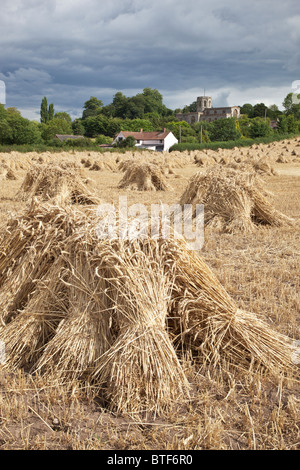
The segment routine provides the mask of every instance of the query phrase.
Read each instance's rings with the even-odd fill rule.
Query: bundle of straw
[[[216,366],[224,360],[246,369],[255,365],[262,365],[273,374],[291,367],[293,349],[290,339],[272,330],[268,324],[252,313],[240,310],[198,253],[190,249],[186,242],[173,236],[130,240],[98,239],[96,209],[82,211],[72,206],[42,205],[34,199],[31,206],[17,218],[12,218],[0,235],[0,301],[2,325],[0,329],[0,338],[7,346],[7,367],[25,367],[70,387],[76,381],[88,381],[97,393],[109,402],[109,407],[124,413],[150,411],[160,414],[174,401],[189,397],[189,385],[180,360],[180,349],[188,349],[197,361],[208,362]]]
[[[111,345],[112,340],[110,303],[106,291],[105,280],[95,275],[96,266],[93,262],[93,257],[88,250],[78,251],[79,245],[83,248],[82,240],[78,244],[70,243],[60,257],[64,266],[57,282],[60,286],[65,288],[65,296],[67,300],[67,311],[58,325],[54,336],[46,345],[35,366],[35,371],[42,371],[43,375],[61,383],[72,386],[75,380],[86,380],[93,371],[95,366],[95,360],[105,353]]]
[[[99,204],[99,199],[86,187],[86,181],[81,174],[79,168],[68,166],[64,167],[50,164],[35,164],[27,172],[21,187],[16,195],[16,200],[27,201],[34,197],[38,197],[43,201],[49,201],[62,203],[85,204]]]
[[[41,205],[37,199],[33,199],[27,209],[16,217],[12,215],[9,222],[1,229],[0,246],[0,318],[3,324],[9,320],[28,302],[30,295],[34,292],[37,280],[42,280],[51,268],[62,248],[68,236],[80,227],[81,219],[78,215],[74,218],[74,214],[66,205],[66,209],[53,205]]]
[[[167,272],[171,272],[174,277],[172,296],[172,306],[170,316],[173,333],[177,332],[178,340],[184,343],[192,352],[196,352],[201,362],[207,362],[216,366],[224,359],[233,364],[247,369],[254,364],[263,366],[268,370],[276,375],[278,371],[291,368],[291,360],[293,349],[292,342],[288,337],[273,330],[265,320],[253,313],[240,310],[233,299],[228,294],[217,278],[197,252],[190,250],[183,240],[173,239],[167,241],[162,251],[165,255],[165,264]]]
[[[64,292],[61,288],[60,284],[57,280],[60,274],[61,266],[59,258],[38,281],[31,280],[31,295],[27,295],[27,298],[22,297],[22,304],[15,302],[9,310],[10,317],[6,316],[6,323],[2,320],[2,327],[0,333],[1,339],[6,345],[6,353],[9,366],[15,368],[23,367],[30,370],[34,365],[40,356],[44,346],[54,335],[58,324],[66,315],[68,307],[68,302]],[[19,310],[17,307],[22,305],[23,308]],[[0,300],[3,302],[2,295]]]
[[[122,166],[126,168],[124,175],[119,184],[119,188],[127,188],[135,190],[144,191],[165,191],[169,189],[169,185],[168,185],[164,175],[159,166],[152,163],[136,162],[124,162]]]
[[[273,207],[271,200],[272,194],[263,188],[263,182],[259,178],[255,172],[248,170],[241,171],[231,168],[224,168],[216,166],[205,171],[196,173],[190,180],[188,185],[181,197],[180,204],[191,204],[195,207],[198,204],[204,204],[205,220],[205,225],[219,226],[223,230],[227,232],[233,232],[237,229],[243,231],[253,231],[256,225],[261,224],[279,226],[293,224],[293,220],[281,213]]]
[[[171,402],[188,397],[189,386],[167,331],[166,324],[170,301],[171,279],[164,275],[161,259],[156,259],[155,254],[151,249],[146,255],[138,244],[130,244],[116,247],[110,245],[102,255],[102,262],[106,270],[108,265],[112,276],[109,281],[115,293],[115,304],[119,333],[112,347],[100,359],[95,375],[99,384],[105,384],[106,397],[118,411],[124,412],[147,411],[159,412],[169,406]]]

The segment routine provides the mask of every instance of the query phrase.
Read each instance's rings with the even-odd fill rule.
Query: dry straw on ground
[[[0,163],[0,181],[3,180],[16,180],[17,178],[17,177],[14,171],[5,163]]]
[[[152,163],[140,162],[129,161],[127,162],[122,162],[121,169],[126,168],[124,175],[119,184],[119,188],[126,188],[134,190],[145,191],[165,191],[169,189],[169,186],[166,180],[165,176],[158,165]]]
[[[99,203],[99,199],[88,189],[87,184],[88,181],[75,165],[35,164],[27,172],[23,182],[15,198],[21,201],[28,201],[34,197],[38,197],[43,201],[58,201],[61,203],[88,204],[95,204]]]
[[[180,205],[190,204],[194,207],[198,204],[204,204],[205,220],[205,225],[209,225],[227,232],[232,232],[237,230],[246,231],[252,231],[258,225],[265,225],[280,226],[293,223],[293,220],[275,209],[272,202],[272,194],[265,190],[263,181],[252,171],[246,168],[242,172],[234,168],[215,166],[204,171],[196,173],[190,180],[180,200]]]
[[[22,367],[34,373],[38,371],[54,383],[62,383],[69,389],[78,380],[90,384],[98,395],[107,401],[109,407],[121,413],[149,411],[161,414],[172,402],[189,398],[189,384],[181,364],[182,350],[188,350],[196,362],[217,365],[225,361],[244,369],[262,366],[274,375],[292,368],[292,346],[289,338],[272,330],[266,322],[252,313],[241,311],[200,256],[189,248],[185,241],[174,237],[138,240],[99,240],[97,234],[98,220],[94,208],[83,211],[70,205],[60,206],[33,200],[29,208],[23,213],[11,218],[1,231],[0,242],[0,307],[1,317],[0,338],[6,345],[6,367]]]

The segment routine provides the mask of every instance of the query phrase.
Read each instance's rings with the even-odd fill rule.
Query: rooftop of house
[[[76,140],[77,139],[84,138],[84,136],[80,135],[70,135],[60,134],[56,134],[55,137],[61,141],[63,142],[64,141],[70,139]]]
[[[162,131],[158,131],[148,132],[142,130],[141,128],[139,132],[123,131],[121,131],[121,132],[125,139],[126,137],[131,136],[135,138],[137,140],[148,140],[146,141],[153,140],[162,140],[166,138],[170,132],[165,127]]]

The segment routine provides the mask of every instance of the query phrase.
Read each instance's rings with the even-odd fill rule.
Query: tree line
[[[243,138],[255,138],[269,136],[273,133],[285,135],[290,134],[296,134],[300,132],[300,100],[295,100],[293,94],[289,93],[282,102],[284,110],[280,111],[276,105],[266,106],[263,102],[253,105],[246,103],[241,106],[241,118],[220,119],[209,123],[205,121],[189,124],[176,118],[176,113],[195,111],[196,101],[180,109],[173,110],[166,107],[163,102],[163,97],[157,89],[144,88],[143,92],[131,97],[126,97],[121,91],[115,94],[111,103],[104,106],[102,100],[92,96],[84,103],[81,117],[73,119],[67,112],[55,112],[54,103],[48,103],[47,97],[43,97],[40,108],[40,122],[28,120],[15,108],[6,108],[0,104],[0,144],[5,145],[37,144],[42,143],[49,145],[63,145],[59,142],[54,140],[55,134],[79,135],[85,138],[67,142],[67,145],[82,146],[93,144],[110,144],[115,136],[122,130],[131,131],[155,131],[166,127],[183,143],[192,143],[237,140]],[[271,128],[271,121],[276,121],[276,128]]]

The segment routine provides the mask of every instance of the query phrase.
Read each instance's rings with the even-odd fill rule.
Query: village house
[[[165,128],[161,131],[151,132],[146,132],[142,129],[138,132],[124,131],[120,131],[114,140],[113,144],[125,139],[129,136],[132,136],[136,141],[136,147],[143,148],[150,150],[159,151],[168,151],[174,144],[178,143],[178,139],[174,136],[172,132]]]
[[[186,121],[187,123],[192,124],[196,122],[203,121],[211,122],[218,119],[224,119],[233,117],[238,118],[240,117],[240,106],[224,107],[212,107],[212,97],[206,96],[201,96],[197,98],[197,109],[195,112],[181,113],[176,113],[176,118],[182,121]]]

